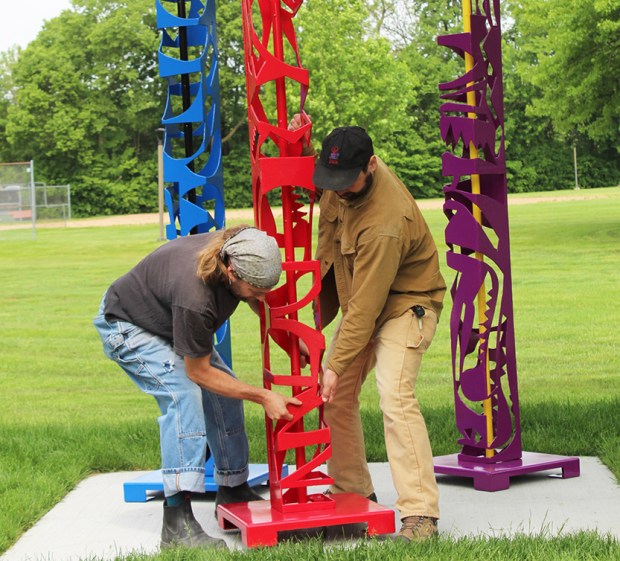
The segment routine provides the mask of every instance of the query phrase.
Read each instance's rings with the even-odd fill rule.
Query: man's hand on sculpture
[[[322,379],[321,396],[324,403],[331,403],[336,393],[336,389],[338,384],[338,375],[332,370],[328,369],[324,371]]]

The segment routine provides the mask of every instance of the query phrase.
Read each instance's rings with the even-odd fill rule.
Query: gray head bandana
[[[282,270],[280,251],[275,240],[264,232],[255,228],[249,227],[240,231],[225,241],[220,251],[220,255],[223,260],[227,255],[233,268],[239,278],[258,288],[271,288],[278,283]]]

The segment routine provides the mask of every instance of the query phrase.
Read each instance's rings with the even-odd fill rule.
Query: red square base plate
[[[350,493],[329,495],[334,502],[333,508],[323,508],[290,513],[283,513],[271,508],[270,500],[222,505],[218,506],[217,512],[219,528],[226,529],[238,528],[241,532],[242,542],[246,547],[273,546],[277,544],[278,532],[359,523],[368,523],[367,535],[392,534],[395,530],[395,516],[394,511],[358,495]]]

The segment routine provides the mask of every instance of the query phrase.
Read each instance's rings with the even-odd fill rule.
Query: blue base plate
[[[158,496],[163,497],[163,482],[161,470],[157,470],[142,475],[123,484],[125,502],[145,502]],[[268,482],[269,477],[268,468],[268,464],[249,464],[249,472],[248,483],[251,487]],[[210,457],[205,466],[205,492],[216,492],[218,486],[215,482],[213,476],[213,463]],[[285,464],[282,469],[282,477],[288,475],[288,466]]]

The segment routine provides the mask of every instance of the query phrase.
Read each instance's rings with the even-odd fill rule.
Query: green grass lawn
[[[105,288],[157,245],[158,227],[154,225],[98,228],[39,229],[35,240],[3,231],[0,237],[0,335],[3,347],[0,365],[0,508],[0,554],[83,478],[93,472],[158,468],[159,460],[156,403],[139,392],[117,366],[106,359],[91,322]],[[620,188],[580,191],[604,197],[573,201],[574,191],[558,193],[565,200],[513,206],[510,212],[516,340],[524,450],[550,453],[598,456],[620,478],[620,370],[618,324],[620,320]],[[390,544],[364,544],[347,552],[322,550],[323,544],[288,545],[277,548],[279,559],[317,558],[334,559],[424,558],[433,559],[490,557],[500,559],[614,559],[618,544],[586,533],[580,536],[548,540],[543,537],[518,540],[447,540],[405,552]],[[447,309],[431,349],[425,360],[417,387],[436,456],[456,452]],[[234,366],[240,378],[261,385],[258,319],[242,304],[232,320]],[[362,394],[369,460],[386,461],[380,414],[373,380],[369,380]],[[265,461],[264,427],[261,407],[246,405],[253,461]],[[445,218],[440,210],[424,211],[443,255]],[[245,554],[245,558],[277,558],[267,550]],[[454,274],[443,264],[444,275],[450,284]],[[167,559],[177,555],[169,552],[161,556]]]

